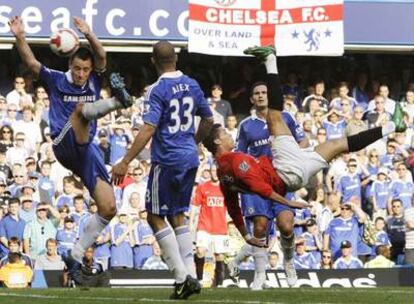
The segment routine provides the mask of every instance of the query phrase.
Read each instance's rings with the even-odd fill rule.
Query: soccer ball
[[[63,28],[53,32],[50,38],[50,47],[53,52],[59,56],[66,57],[71,55],[78,49],[79,45],[79,40],[78,36],[75,31],[69,28]]]

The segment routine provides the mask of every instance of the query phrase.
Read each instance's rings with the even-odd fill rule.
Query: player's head
[[[70,69],[74,84],[79,86],[83,86],[87,81],[94,67],[94,57],[92,52],[89,48],[82,47],[77,50],[70,58],[69,63],[69,69]]]
[[[176,66],[177,58],[173,45],[167,41],[158,41],[153,47],[153,51],[151,59],[152,62],[155,66],[158,72],[161,73],[167,70],[175,70]]]
[[[267,108],[268,104],[267,88],[267,84],[265,82],[259,81],[260,82],[255,82],[252,86],[250,92],[250,99],[251,103],[255,106],[255,108],[261,110],[259,109]]]
[[[203,140],[203,144],[206,148],[208,150],[214,155],[220,150],[224,151],[225,152],[229,152],[233,150],[234,148],[234,141],[231,135],[219,124],[214,124],[208,136]]]

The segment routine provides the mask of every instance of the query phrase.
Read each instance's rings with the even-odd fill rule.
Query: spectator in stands
[[[36,208],[34,202],[32,198],[27,196],[22,196],[19,198],[21,203],[21,208],[19,213],[21,218],[27,223],[36,219]]]
[[[391,260],[398,264],[402,264],[403,253],[405,246],[405,224],[403,212],[403,206],[401,200],[397,199],[391,200],[391,211],[390,216],[387,220],[387,232],[392,246],[391,249]]]
[[[128,144],[131,142],[126,134],[126,132],[122,120],[118,120],[111,128],[113,130],[109,137],[110,147],[110,164],[113,165],[119,161],[126,153]]]
[[[161,250],[157,242],[153,242],[153,255],[147,259],[142,267],[142,269],[147,270],[168,270],[168,267],[162,259],[161,254]]]
[[[407,90],[405,100],[406,98],[406,102],[404,104],[404,111],[408,114],[409,120],[412,124],[414,117],[414,91],[412,90]]]
[[[25,105],[29,105],[29,106],[33,105],[32,98],[32,96],[26,92],[26,84],[25,79],[21,76],[16,76],[14,79],[14,89],[6,95],[7,104],[9,105],[12,104],[16,106],[18,110],[19,109]]]
[[[66,256],[68,253],[68,251],[72,250],[77,238],[77,233],[75,230],[75,222],[73,218],[69,216],[67,216],[64,220],[64,225],[63,229],[59,229],[57,232],[56,236],[57,246],[58,244],[57,253],[61,256]]]
[[[346,82],[340,82],[338,86],[338,97],[332,99],[330,103],[330,108],[334,108],[339,111],[343,113],[344,113],[345,102],[348,107],[349,107],[351,111],[350,110],[351,115],[353,111],[358,104],[357,100],[354,98],[350,96],[348,96],[349,90],[348,86]]]
[[[23,243],[24,252],[29,255],[33,259],[37,259],[37,257],[45,253],[45,246],[47,239],[55,237],[57,232],[57,227],[59,224],[59,220],[60,216],[59,212],[50,205],[42,202],[37,205],[36,212],[36,219],[29,222],[27,224],[25,227],[23,236],[24,244]],[[48,211],[51,215],[51,219],[48,219]]]
[[[3,121],[3,125],[6,125],[12,127],[15,122],[17,121],[18,107],[14,104],[10,104],[8,105],[7,106],[7,116]]]
[[[39,191],[43,201],[50,202],[52,202],[54,198],[56,190],[56,187],[54,183],[51,179],[50,177],[51,169],[51,164],[50,162],[45,160],[41,162],[40,166],[40,170],[41,174],[39,178],[38,185]]]
[[[363,120],[363,108],[359,105],[354,108],[354,109],[352,117],[347,123],[347,128],[346,126],[345,132],[346,136],[350,136],[366,130],[368,129],[368,125],[366,121]]]
[[[8,253],[12,252],[21,254],[20,255],[22,264],[26,265],[33,269],[34,264],[30,257],[22,252],[21,247],[21,241],[16,237],[11,237],[8,241]],[[7,253],[7,255],[3,257],[0,261],[0,268],[5,265],[9,263],[9,256]]]
[[[385,217],[387,212],[388,198],[390,194],[390,190],[388,176],[388,170],[385,168],[379,168],[377,175],[377,179],[373,183],[371,189],[372,201],[373,205],[374,217],[380,216]]]
[[[269,255],[268,261],[267,270],[283,270],[283,267],[282,262],[279,257],[279,253],[276,251],[271,251]]]
[[[133,254],[131,246],[131,243],[133,243],[132,237],[132,233],[133,227],[132,223],[128,223],[128,217],[126,213],[121,210],[119,216],[119,222],[111,227],[111,244],[112,242],[111,251],[111,268],[133,268]]]
[[[330,249],[333,253],[334,259],[336,259],[340,256],[341,252],[341,246],[343,241],[347,241],[351,243],[352,251],[352,255],[356,257],[358,254],[357,247],[358,249],[358,243],[360,239],[360,231],[359,226],[366,221],[366,215],[358,205],[351,203],[344,203],[341,207],[340,217],[332,219],[325,233],[324,238],[324,249],[326,250]]]
[[[15,198],[10,198],[8,205],[8,213],[5,217],[0,220],[0,258],[4,257],[8,253],[9,245],[8,240],[15,236],[19,241],[23,241],[23,233],[25,228],[26,222],[21,218],[19,214],[20,210],[20,203],[19,199]]]
[[[325,84],[323,80],[317,80],[314,84],[314,94],[308,95],[310,96],[305,97],[302,103],[302,107],[305,113],[306,112],[310,112],[310,101],[313,100],[317,100],[318,102],[319,108],[323,110],[325,113],[328,112],[328,107],[329,103],[327,99],[323,96],[325,89]]]
[[[111,256],[110,243],[110,227],[111,226],[107,225],[97,238],[94,245],[95,250],[94,252],[94,256],[96,260],[100,262],[105,270],[108,269],[110,256]]]
[[[318,268],[318,262],[311,253],[307,252],[306,250],[305,243],[305,239],[300,237],[296,241],[296,250],[294,256],[294,264],[296,269],[314,269]]]
[[[340,211],[340,198],[337,193],[332,192],[328,195],[325,206],[322,210],[318,219],[318,230],[323,234],[327,230],[330,223],[333,218],[339,215]]]
[[[70,215],[74,220],[74,221],[76,224],[76,226],[79,226],[81,218],[85,216],[88,212],[85,208],[86,205],[84,196],[80,194],[78,195],[76,195],[73,199],[73,209]]]
[[[406,164],[402,162],[397,164],[397,169],[398,178],[392,181],[390,187],[390,197],[388,207],[389,212],[391,211],[390,209],[392,200],[398,198],[402,202],[404,210],[408,208],[412,207],[414,194],[414,184],[412,180],[409,176]]]
[[[321,254],[321,258],[320,269],[332,269],[333,267],[333,256],[331,251],[329,250],[323,250]]]
[[[358,102],[359,106],[361,106],[364,111],[368,108],[369,98],[367,86],[368,84],[368,77],[367,73],[363,72],[362,72],[358,74],[357,78],[357,82],[352,91],[352,95]]]
[[[229,116],[234,114],[233,113],[231,106],[231,104],[226,100],[222,99],[223,90],[220,84],[214,84],[211,88],[211,99],[215,104],[215,109],[218,113],[222,115],[225,121],[226,121]]]
[[[237,135],[238,131],[237,124],[237,119],[235,115],[229,115],[226,120],[226,130],[232,137],[235,142],[236,142]]]
[[[0,129],[0,146],[4,152],[5,154],[7,151],[7,150],[14,146],[14,140],[13,142],[14,136],[14,130],[8,125],[3,125]]]
[[[378,95],[369,103],[373,102],[374,106],[372,109],[368,108],[369,111],[366,115],[366,119],[370,128],[377,127],[384,125],[387,121],[389,121],[391,117],[391,113],[390,113],[386,110],[384,97]]]
[[[306,227],[307,231],[305,233],[301,234],[305,241],[305,251],[313,255],[314,260],[319,264],[321,260],[321,250],[323,249],[323,245],[321,236],[318,230],[318,228],[317,224],[315,220],[311,218],[312,219],[308,219],[306,223]]]
[[[405,209],[404,212],[404,221],[406,226],[405,235],[405,247],[404,254],[405,252],[404,264],[407,265],[414,265],[414,207],[410,206],[410,207]]]
[[[77,262],[73,259],[67,258],[65,260],[66,265],[69,270],[69,274],[72,281],[73,280],[75,284],[84,287],[108,287],[111,276],[109,272],[105,270],[102,264],[98,260],[94,258],[94,247],[89,247],[85,252],[81,264]]]
[[[24,106],[22,109],[22,120],[18,120],[13,124],[13,128],[16,133],[20,132],[24,134],[26,139],[25,143],[27,148],[31,151],[39,151],[40,145],[42,141],[42,135],[39,123],[33,121],[33,110],[32,106]]]
[[[384,107],[385,111],[389,113],[390,115],[394,114],[395,107],[396,101],[390,98],[389,97],[389,90],[388,85],[384,84],[383,84],[379,86],[378,94],[383,98],[384,102]],[[376,99],[370,101],[368,106],[368,110],[373,110],[376,105]]]
[[[335,269],[356,269],[363,268],[363,264],[357,257],[352,254],[352,244],[349,240],[345,240],[343,241],[342,241],[340,246],[341,250],[341,256],[334,262],[333,267]]]
[[[25,146],[25,134],[21,132],[17,132],[15,135],[15,146],[8,149],[6,153],[6,160],[9,165],[14,165],[12,164],[18,163],[22,164],[24,163],[26,158],[30,156],[30,154]]]
[[[63,192],[60,196],[56,198],[55,204],[58,209],[64,205],[66,205],[73,209],[74,205],[75,189],[76,191],[75,185],[75,181],[73,177],[71,176],[67,176],[63,178]]]
[[[38,256],[35,263],[35,269],[44,270],[62,270],[65,268],[65,264],[62,259],[62,258],[57,252],[57,241],[53,238],[49,238],[46,242],[46,253],[43,254]]]
[[[336,186],[337,191],[341,198],[341,202],[344,203],[354,200],[356,202],[361,206],[361,180],[360,176],[357,171],[358,164],[355,159],[351,158],[347,164],[347,172],[344,173],[339,180],[338,184]]]
[[[21,262],[21,257],[19,253],[11,252],[8,254],[9,263],[4,266],[0,268],[0,281],[5,287],[10,288],[26,288],[30,286],[33,276],[33,272],[31,268]]]
[[[145,208],[145,196],[147,185],[146,175],[143,168],[139,166],[134,168],[132,172],[133,182],[124,188],[122,196],[122,208],[127,208],[130,206],[129,201],[132,193],[137,193],[139,197],[139,208],[140,210]]]
[[[337,110],[333,109],[325,116],[328,118],[323,121],[323,126],[326,131],[327,136],[327,140],[331,140],[336,139],[343,137],[344,137],[347,124],[347,123],[344,116],[340,113]]]
[[[147,221],[147,210],[141,210],[139,214],[139,218],[138,222],[134,227],[133,233],[134,239],[133,255],[134,263],[134,269],[141,269],[147,259],[153,255],[153,246],[155,239],[153,232]]]
[[[395,267],[395,263],[390,260],[390,248],[384,245],[379,245],[376,249],[376,257],[366,263],[365,262],[364,268],[391,268]]]
[[[391,247],[391,243],[388,235],[386,231],[385,232],[386,224],[385,220],[384,218],[379,216],[375,220],[375,228],[377,232],[376,237],[375,246],[373,246],[373,256],[375,256],[376,252],[376,248],[381,245],[386,246],[389,248]]]
[[[104,129],[102,129],[98,131],[99,144],[98,146],[103,157],[105,165],[109,165],[110,163],[111,147],[109,141],[109,136],[108,132]]]

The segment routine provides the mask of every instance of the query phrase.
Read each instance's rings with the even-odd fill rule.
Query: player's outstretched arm
[[[106,66],[106,53],[102,45],[102,44],[96,36],[92,31],[86,21],[78,17],[74,17],[73,22],[76,27],[85,37],[88,41],[92,49],[94,55],[95,63],[95,70],[100,71],[105,70]]]
[[[15,16],[10,19],[8,23],[10,27],[11,33],[15,36],[16,40],[16,46],[20,56],[25,65],[27,66],[33,75],[37,77],[40,73],[41,63],[37,60],[32,51],[26,40],[25,35],[23,22],[21,16]]]
[[[133,143],[131,147],[121,161],[112,168],[112,182],[116,185],[121,184],[128,170],[128,166],[131,161],[139,154],[151,138],[155,132],[156,127],[149,124],[145,123],[135,138]]]

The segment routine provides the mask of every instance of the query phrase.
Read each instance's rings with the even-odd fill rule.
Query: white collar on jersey
[[[265,119],[258,117],[255,109],[252,109],[251,114],[251,118],[254,120],[260,120],[266,123],[267,123]]]
[[[171,72],[167,72],[163,74],[159,77],[160,79],[163,78],[177,78],[182,76],[184,74],[181,71],[177,70],[178,71]]]

